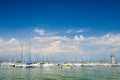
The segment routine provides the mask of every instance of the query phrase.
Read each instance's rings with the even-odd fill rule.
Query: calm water
[[[58,68],[16,68],[4,67],[0,67],[0,80],[120,80],[120,67],[74,67],[73,69],[63,68],[64,69]]]

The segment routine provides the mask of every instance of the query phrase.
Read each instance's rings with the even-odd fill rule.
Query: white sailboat
[[[80,63],[74,63],[73,65],[76,67],[81,67],[82,64]]]
[[[9,46],[10,59],[10,62],[8,62],[7,66],[11,67],[15,67],[15,62],[12,62],[12,59],[11,50]],[[15,53],[15,48],[14,51]]]
[[[41,66],[44,67],[54,67],[56,65],[53,63],[47,63],[49,62],[45,63]]]
[[[15,66],[17,68],[23,68],[28,67],[30,66],[25,63],[26,61],[24,57],[23,50],[23,44],[21,47],[22,52],[21,53],[21,62],[20,63],[16,63]]]
[[[18,63],[14,66],[17,68],[27,68],[40,67],[40,63],[32,63],[31,59],[30,48],[31,50],[30,45],[29,43],[29,50],[27,55],[28,57],[26,62],[26,59],[24,59],[23,50],[23,44],[22,47],[22,63]]]

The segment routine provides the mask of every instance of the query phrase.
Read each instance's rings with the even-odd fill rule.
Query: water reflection
[[[9,68],[7,67],[5,68],[6,67],[2,68],[0,67],[0,80],[120,80],[120,67],[74,67],[73,69],[69,68],[65,68],[63,69],[55,67],[54,69],[54,67],[50,68]]]

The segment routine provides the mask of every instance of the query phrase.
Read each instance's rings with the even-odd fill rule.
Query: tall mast
[[[10,63],[12,58],[11,55],[11,50],[9,45],[9,49],[10,59]]]
[[[23,43],[21,47],[22,48],[21,57],[21,62],[25,63],[23,62],[25,62],[23,56],[24,56],[23,53]]]
[[[31,62],[31,56],[30,52],[31,52],[30,42],[29,40],[28,49],[28,61]]]

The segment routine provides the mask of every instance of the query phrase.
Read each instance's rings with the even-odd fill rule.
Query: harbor
[[[0,79],[3,80],[81,80],[79,79],[84,80],[97,80],[95,79],[100,80],[119,80],[120,72],[120,67],[105,67],[101,66],[93,67],[73,67],[72,69],[67,67],[67,68],[65,67],[61,69],[60,67],[47,67],[31,68],[20,68],[8,67],[4,67],[0,66]]]
[[[113,54],[109,56],[109,60],[110,58],[111,62],[31,62],[21,63],[20,61],[18,62],[1,62],[0,65],[0,79],[3,80],[22,80],[20,79],[24,80],[28,79],[29,80],[97,80],[95,79],[102,80],[119,80],[120,72],[120,63],[116,63],[115,61],[115,57]]]
[[[0,0],[0,80],[120,80],[120,0]]]
[[[109,57],[111,58],[111,62],[107,63],[109,62],[76,62],[78,63],[72,62],[58,62],[54,63],[46,62],[28,62],[24,63],[18,62],[1,62],[1,66],[8,67],[23,68],[33,68],[44,67],[42,68],[47,67],[45,68],[50,67],[60,67],[61,69],[64,68],[71,68],[71,69],[75,67],[98,67],[96,66],[100,67],[98,66],[109,67],[120,67],[120,63],[115,63],[115,56],[113,54]]]

